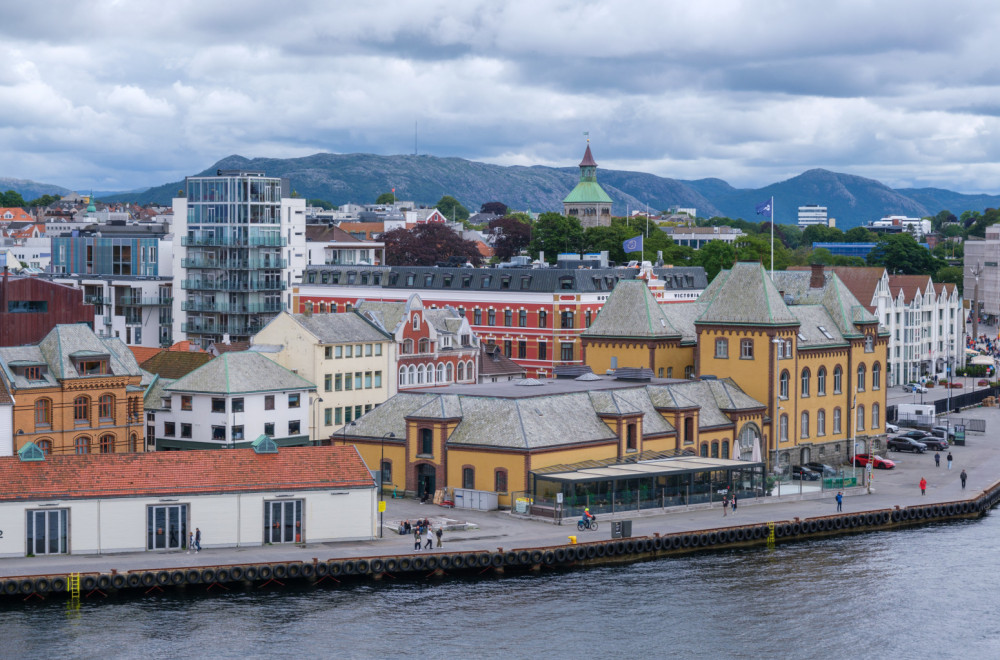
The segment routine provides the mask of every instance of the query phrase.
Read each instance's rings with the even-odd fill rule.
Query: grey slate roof
[[[263,354],[251,351],[226,352],[164,389],[171,392],[187,392],[229,395],[294,390],[315,390],[317,386],[272,361]]]
[[[697,340],[697,334],[695,322],[704,312],[707,308],[707,302],[689,302],[663,304],[661,309],[673,326],[680,332],[682,345],[687,343],[694,344]]]
[[[176,381],[172,379],[156,377],[156,379],[148,389],[144,397],[144,410],[158,410],[163,409],[162,400],[166,394],[165,390]]]
[[[841,332],[837,324],[823,305],[797,305],[790,308],[792,312],[801,322],[798,332],[805,340],[800,337],[796,344],[799,349],[805,349],[835,346],[844,346],[848,343]],[[820,327],[824,328],[831,335],[830,339],[824,335]]]
[[[608,297],[592,324],[582,335],[588,337],[610,336],[619,337],[648,338],[680,338],[681,334],[672,324],[643,280],[621,280]]]
[[[877,318],[866,309],[843,282],[835,272],[825,271],[823,287],[810,288],[811,273],[807,271],[775,271],[775,286],[792,298],[794,305],[805,305],[814,304],[823,305],[840,331],[844,336],[857,336],[861,334],[855,323],[877,323]]]
[[[393,339],[390,334],[382,330],[369,320],[353,311],[348,313],[326,314],[293,314],[282,312],[315,337],[320,344],[350,343],[357,342],[380,342]]]
[[[696,322],[753,325],[793,325],[797,323],[795,318],[789,311],[777,289],[760,263],[742,262],[734,264],[733,269],[721,271],[700,296],[698,301],[708,303],[707,309]]]

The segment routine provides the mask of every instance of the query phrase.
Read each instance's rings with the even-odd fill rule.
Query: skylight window
[[[817,326],[821,333],[828,339],[832,339],[834,338],[832,334],[823,326]]]
[[[801,333],[797,333],[798,338],[800,342],[804,342],[807,341],[806,336]]]

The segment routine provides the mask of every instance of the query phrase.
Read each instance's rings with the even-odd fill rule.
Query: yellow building
[[[115,453],[144,451],[143,433],[144,417],[143,394],[151,377],[140,369],[133,354],[119,338],[98,337],[86,324],[58,324],[36,345],[0,348],[0,374],[14,401],[13,416],[14,452],[31,441],[46,453]]]
[[[647,499],[655,503],[677,491],[688,497],[699,488],[710,494],[713,481],[732,467],[743,467],[734,457],[750,458],[761,455],[760,441],[765,411],[764,404],[749,397],[731,380],[669,381],[654,378],[648,370],[619,370],[615,378],[585,373],[576,377],[539,381],[530,379],[492,384],[456,385],[424,392],[400,393],[347,428],[344,442],[355,443],[369,467],[381,465],[385,487],[427,496],[442,488],[455,488],[495,492],[501,506],[513,506],[518,493],[530,491],[533,471],[574,470],[579,464],[635,462],[684,455],[706,458],[698,473],[708,475],[696,484],[690,479],[651,486]]]
[[[688,378],[731,378],[749,397],[766,402],[765,439],[768,465],[786,472],[789,466],[814,461],[838,464],[848,460],[854,451],[852,440],[882,433],[884,426],[888,334],[836,276],[817,265],[811,272],[776,272],[773,281],[759,263],[740,263],[718,275],[695,303],[656,305],[653,295],[634,282],[620,282],[593,324],[583,336],[584,361],[596,371],[625,367],[674,368],[684,364]],[[872,448],[880,448],[875,437]]]

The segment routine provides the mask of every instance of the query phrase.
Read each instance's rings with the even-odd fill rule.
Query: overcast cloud
[[[817,167],[875,178],[895,187],[937,186],[967,192],[1000,192],[1000,62],[994,45],[1000,29],[1000,4],[993,2],[787,0],[684,2],[657,0],[546,1],[402,0],[377,2],[173,0],[165,3],[133,0],[4,0],[0,36],[0,174],[82,189],[121,190],[158,185],[202,170],[224,156],[290,157],[322,152],[413,153],[416,121],[419,152],[505,164],[574,166],[583,151],[583,132],[588,130],[601,167],[645,171],[677,179],[722,178],[737,186],[759,187]]]

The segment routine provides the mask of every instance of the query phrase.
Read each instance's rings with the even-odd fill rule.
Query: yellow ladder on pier
[[[775,525],[773,521],[768,523],[767,547],[769,550],[773,550],[775,546]]]

